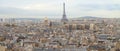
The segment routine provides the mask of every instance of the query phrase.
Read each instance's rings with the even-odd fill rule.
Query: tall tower
[[[66,16],[65,7],[65,3],[63,3],[63,15],[61,21],[61,22],[65,23],[69,21],[68,20]]]

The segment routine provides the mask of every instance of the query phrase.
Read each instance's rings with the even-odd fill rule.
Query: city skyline
[[[7,18],[11,17],[16,18],[22,17],[29,18],[38,18],[47,17],[51,18],[49,17],[54,18],[52,17],[57,18],[61,18],[62,16],[62,5],[64,1],[66,4],[66,9],[67,17],[70,18],[78,17],[87,16],[103,17],[108,18],[120,18],[120,14],[119,16],[120,10],[120,5],[119,0],[90,0],[92,1],[86,0],[65,0],[67,1],[61,0],[51,0],[53,1],[46,0],[42,1],[44,0],[35,0],[37,1],[31,0],[16,0],[18,1],[14,0],[0,0],[1,1],[0,4],[0,18],[4,18],[3,17]]]

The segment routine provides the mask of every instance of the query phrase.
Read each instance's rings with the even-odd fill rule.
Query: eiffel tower
[[[63,3],[63,15],[61,21],[61,22],[66,23],[68,22],[68,20],[66,16],[65,7],[65,3]]]

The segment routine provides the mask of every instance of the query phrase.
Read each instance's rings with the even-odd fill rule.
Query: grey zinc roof
[[[33,51],[61,51],[59,49],[47,48],[49,49],[41,48],[33,48]]]

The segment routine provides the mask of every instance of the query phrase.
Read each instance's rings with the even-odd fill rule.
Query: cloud
[[[97,5],[89,4],[90,5],[85,4],[87,5],[80,5],[76,7],[84,11],[88,11],[99,10],[110,10],[108,11],[115,10],[120,10],[120,5],[116,4],[112,5],[112,4],[103,5],[99,5],[95,4]]]
[[[49,11],[41,10],[29,10],[17,8],[11,7],[0,7],[0,15],[13,15],[18,16],[16,15],[21,16],[59,16],[59,13],[56,12],[56,13],[51,12],[54,10]]]

